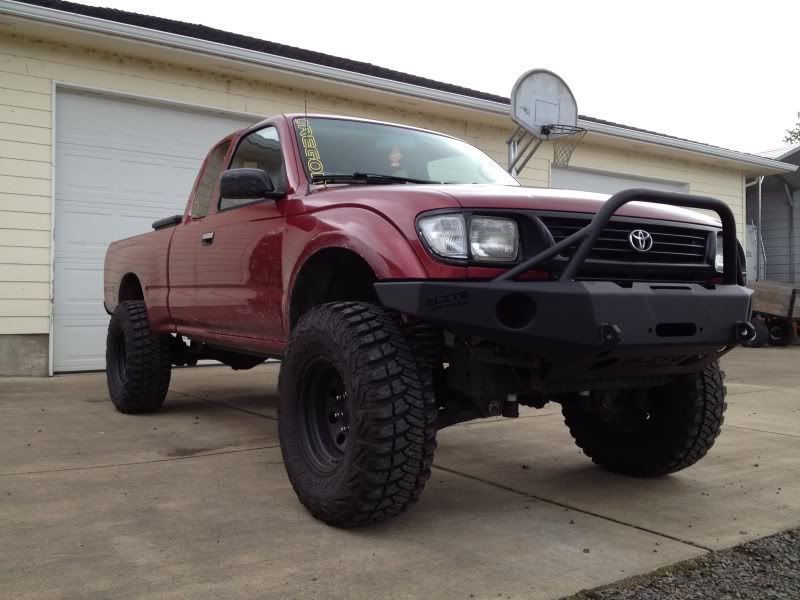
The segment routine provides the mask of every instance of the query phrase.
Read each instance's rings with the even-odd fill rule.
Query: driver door
[[[282,340],[284,336],[281,308],[282,288],[282,242],[285,231],[286,199],[235,200],[218,197],[214,212],[204,220],[197,250],[197,312],[203,328],[210,334],[241,338]],[[286,191],[287,187],[281,143],[276,127],[269,126],[244,136],[234,151],[229,168],[258,168],[270,175],[276,190]]]

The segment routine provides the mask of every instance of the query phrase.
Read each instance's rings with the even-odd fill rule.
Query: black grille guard
[[[524,261],[495,278],[494,281],[506,281],[511,280],[552,258],[576,243],[580,242],[561,274],[559,281],[570,281],[575,279],[594,245],[613,215],[624,205],[632,201],[669,204],[682,207],[712,210],[719,215],[723,229],[723,253],[724,265],[722,277],[722,283],[727,285],[744,284],[737,264],[738,260],[735,219],[729,206],[716,198],[637,188],[617,192],[607,200],[588,225],[538,254]]]

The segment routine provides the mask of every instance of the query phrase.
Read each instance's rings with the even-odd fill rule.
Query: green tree
[[[793,128],[786,130],[786,135],[784,138],[784,142],[789,144],[800,143],[800,112],[797,113],[798,121]]]

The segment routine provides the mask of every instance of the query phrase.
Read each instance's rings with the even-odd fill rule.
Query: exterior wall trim
[[[509,110],[506,104],[456,94],[311,63],[184,36],[21,3],[10,0],[0,0],[0,13],[20,18],[107,35],[120,37],[149,44],[230,59],[259,66],[311,76],[351,85],[356,85],[490,113],[507,115]],[[579,124],[594,133],[677,149],[776,172],[794,172],[798,167],[780,161],[663,135],[580,119]]]
[[[51,157],[50,180],[50,275],[49,308],[48,347],[47,369],[50,377],[54,376],[54,367],[53,363],[54,353],[54,310],[55,288],[54,284],[55,274],[55,204],[56,188],[55,184],[56,168],[56,133],[57,119],[56,110],[57,104],[56,99],[57,83],[54,79],[51,84]]]

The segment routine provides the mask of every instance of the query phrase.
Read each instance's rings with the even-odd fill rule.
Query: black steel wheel
[[[572,396],[562,401],[562,413],[576,443],[594,462],[612,471],[636,477],[651,477],[676,472],[692,465],[702,458],[713,445],[721,430],[726,407],[723,375],[717,362],[697,373],[680,376],[669,384],[652,388],[592,392],[587,396]]]
[[[768,341],[770,345],[777,346],[788,346],[792,344],[795,336],[795,325],[793,320],[779,317],[772,317],[767,319],[767,325],[769,332],[769,337]]]
[[[378,306],[353,302],[336,302],[315,307],[304,314],[292,332],[281,367],[279,386],[279,436],[287,474],[300,501],[315,517],[331,525],[347,527],[376,521],[402,513],[417,500],[429,476],[435,447],[435,421],[437,416],[430,367],[419,364],[403,332],[397,315]]]
[[[335,366],[322,356],[310,362],[301,381],[300,403],[298,407],[301,415],[300,434],[303,442],[302,447],[309,464],[320,473],[328,473],[335,469],[345,455],[350,428],[349,423],[349,408],[347,404],[347,394],[341,377]]]
[[[168,390],[171,374],[170,345],[170,336],[157,336],[153,334],[148,319],[146,306],[143,301],[127,301],[119,304],[111,318],[108,329],[106,349],[106,369],[108,389],[114,406],[122,413],[141,413],[154,411],[162,405]]]

